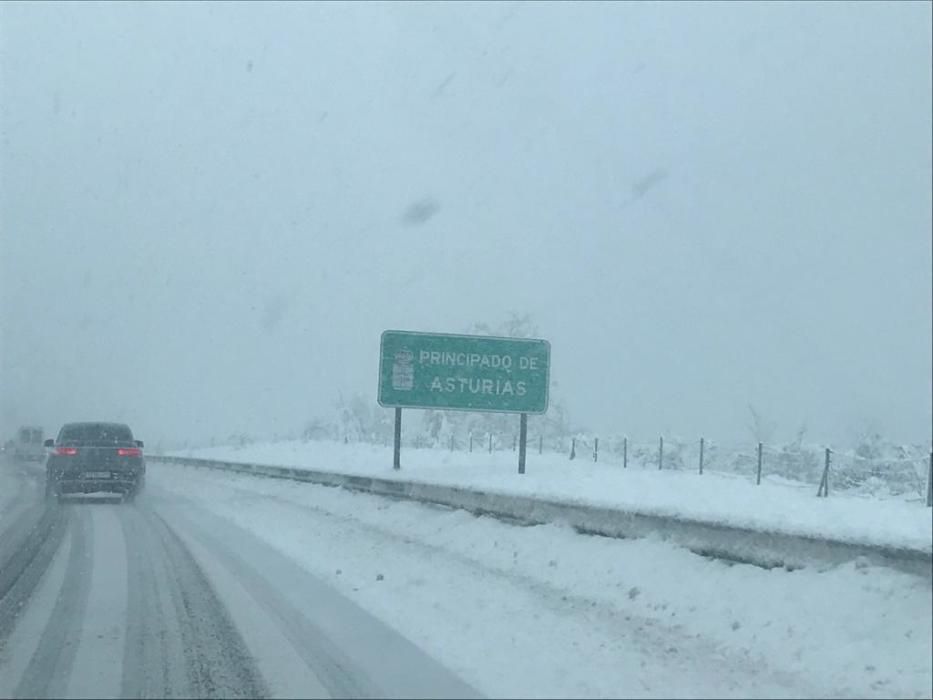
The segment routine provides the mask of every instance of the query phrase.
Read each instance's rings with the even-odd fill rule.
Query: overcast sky
[[[512,311],[531,314],[552,347],[552,374],[576,424],[604,433],[746,439],[749,403],[775,423],[781,440],[807,420],[810,440],[844,442],[868,426],[900,441],[928,442],[931,431],[931,226],[931,3],[370,3],[5,3],[0,4],[2,145],[0,205],[0,428],[5,439],[23,421],[38,421],[53,433],[65,420],[124,419],[146,440],[204,439],[243,430],[263,435],[298,430],[311,416],[330,413],[339,391],[375,400],[379,335],[386,328],[460,333],[476,320],[497,325]]]

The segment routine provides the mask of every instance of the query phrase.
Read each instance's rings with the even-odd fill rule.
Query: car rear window
[[[62,430],[59,438],[59,442],[71,442],[115,444],[116,443],[131,442],[133,439],[131,431],[128,426],[116,424],[82,424],[80,425],[65,426]]]

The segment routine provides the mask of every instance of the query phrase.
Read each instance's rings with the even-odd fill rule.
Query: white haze
[[[781,439],[807,420],[812,439],[843,441],[867,427],[902,441],[927,441],[931,424],[931,152],[931,3],[223,3],[4,3],[0,6],[2,143],[0,428],[4,439],[23,421],[40,421],[50,432],[69,419],[125,419],[147,440],[201,440],[238,431],[269,435],[297,430],[310,416],[328,413],[339,392],[375,398],[379,333],[387,328],[461,332],[475,320],[498,324],[512,311],[530,314],[552,346],[553,370],[574,422],[595,431],[747,438],[748,403],[776,424]]]

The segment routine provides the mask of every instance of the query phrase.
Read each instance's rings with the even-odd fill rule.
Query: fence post
[[[543,436],[539,436],[539,455],[543,454]]]
[[[598,461],[598,449],[599,441],[598,437],[594,439],[593,461],[596,462]]]
[[[471,431],[469,434],[469,452],[472,453],[473,449],[473,435]]]
[[[574,460],[576,455],[575,454],[575,441],[576,443],[575,436],[572,440],[570,455],[570,460]]]
[[[826,447],[825,454],[825,463],[823,472],[818,490],[817,497],[828,497],[828,476],[830,465],[830,460],[831,450]]]
[[[663,466],[663,448],[664,444],[663,437],[662,435],[659,439],[658,467],[659,470],[662,470]]]
[[[703,466],[704,452],[705,440],[702,436],[700,439],[699,462],[699,474],[702,475],[703,473]]]
[[[926,507],[933,507],[933,452],[931,452],[929,460],[927,492],[926,503]]]
[[[492,432],[488,433],[488,450],[489,454],[492,454],[493,450],[493,437]]]
[[[455,435],[451,434],[450,439],[450,451],[453,452],[454,450],[454,436]]]
[[[762,443],[759,441],[757,449],[757,466],[756,485],[760,485],[761,481],[762,461]]]
[[[627,463],[628,441],[626,436],[623,440],[623,469],[627,468]]]

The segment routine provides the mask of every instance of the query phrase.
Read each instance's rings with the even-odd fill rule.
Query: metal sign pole
[[[519,453],[519,463],[518,474],[525,474],[526,453],[527,431],[527,414],[522,412],[520,419]]]
[[[393,470],[400,470],[401,429],[401,421],[402,409],[397,407],[395,410],[394,443]]]

